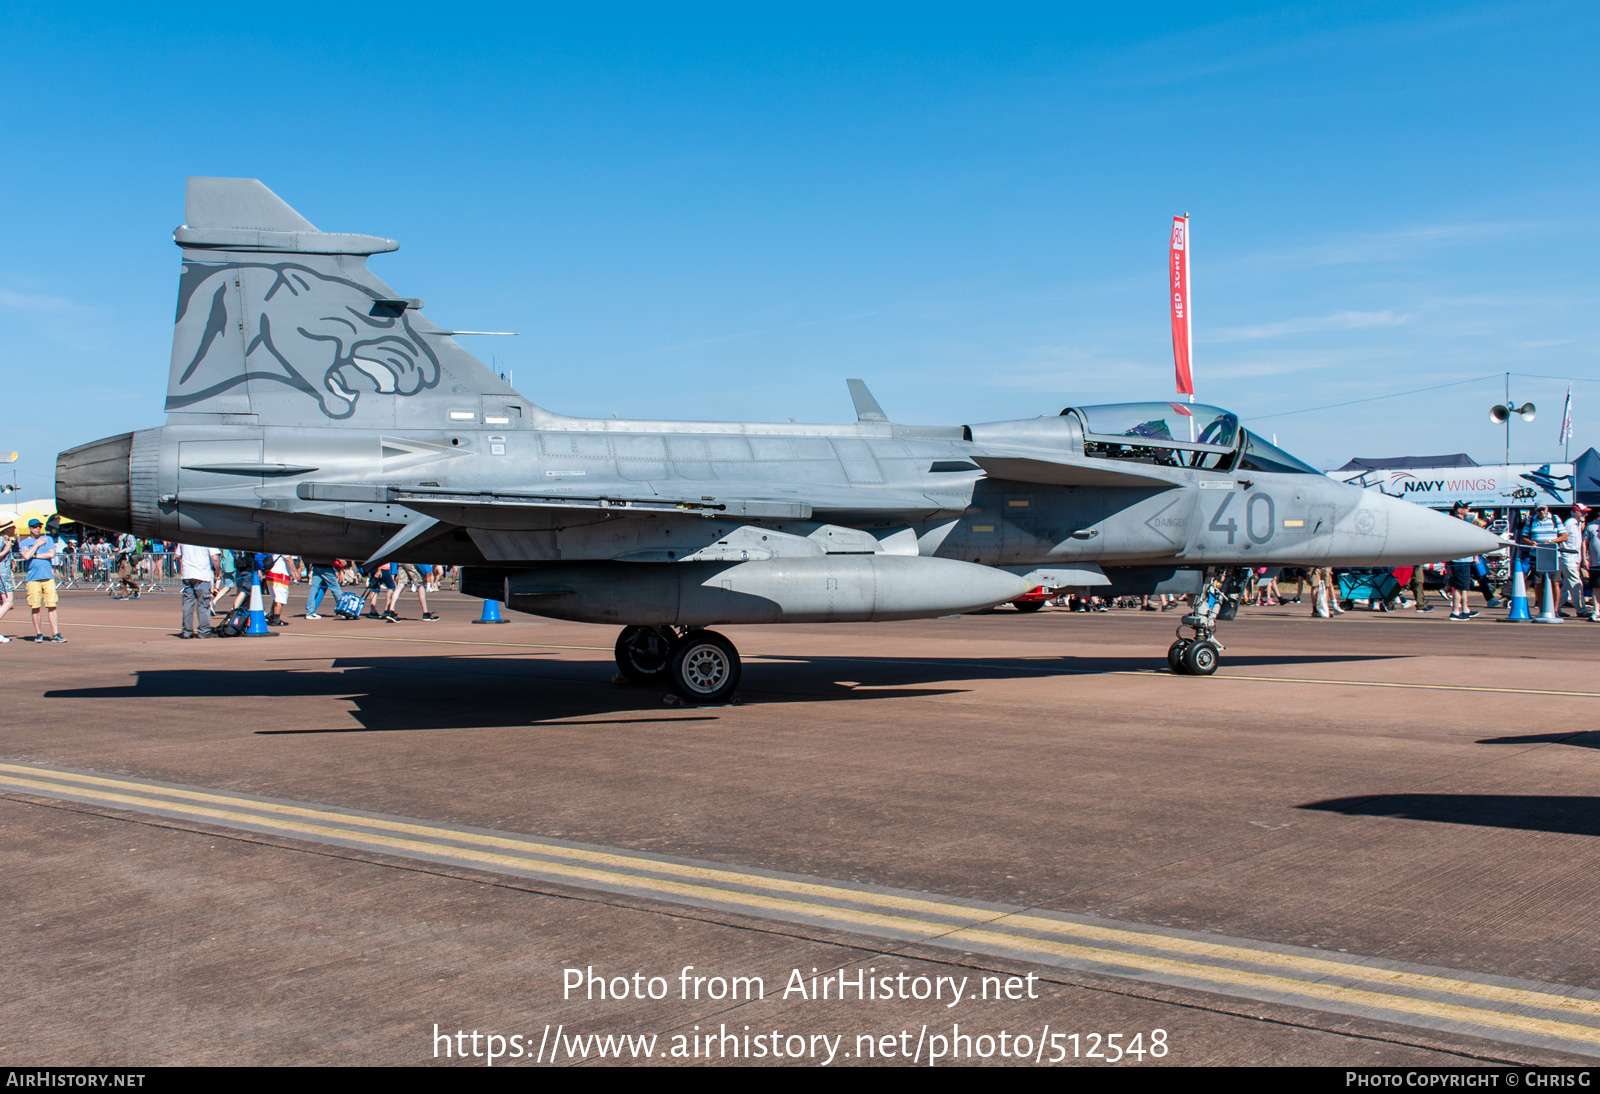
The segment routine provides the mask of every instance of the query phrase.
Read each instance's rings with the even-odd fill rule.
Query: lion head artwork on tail
[[[295,262],[214,264],[186,261],[181,279],[174,340],[174,369],[166,406],[169,411],[185,409],[244,385],[279,384],[306,394],[329,419],[350,418],[363,392],[407,397],[436,386],[440,378],[440,361],[409,321],[404,302],[388,300],[356,281]]]

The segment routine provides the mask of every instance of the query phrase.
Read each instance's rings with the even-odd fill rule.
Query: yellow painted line
[[[84,789],[107,799],[308,832],[452,855],[466,850],[452,844],[395,841],[350,829],[284,822],[237,811],[190,808],[157,795],[389,831],[530,854],[548,855],[588,864],[645,870],[714,883],[735,884],[798,896],[831,899],[1057,935],[1067,935],[1365,981],[1600,1017],[1600,1001],[1219,943],[1058,920],[1022,913],[993,913],[963,905],[643,858],[321,810],[0,762],[0,771],[61,780],[62,785],[0,775],[0,781],[56,791]],[[965,933],[966,927],[890,917],[876,917],[905,929]],[[861,914],[848,909],[783,900],[780,905],[814,915]],[[550,862],[492,854],[484,860],[564,873]],[[1087,948],[1101,960],[1143,967],[1144,955]],[[626,884],[649,880],[603,871],[574,874]],[[694,886],[690,888],[712,899],[748,898],[752,895]],[[995,935],[1011,945],[1039,942],[1026,936]],[[133,792],[137,797],[101,792],[100,786]]]
[[[1080,936],[1272,966],[1438,992],[1472,996],[1511,1004],[1565,1010],[1600,1018],[1600,1001],[1370,966],[1352,964],[1308,956],[1233,946],[1186,938],[1071,923],[1024,914],[1013,914],[995,922],[1008,927]]]
[[[848,921],[896,931],[913,931],[935,936],[950,932],[956,925],[904,918],[685,883],[513,856],[430,842],[372,834],[349,829],[282,820],[214,808],[98,790],[93,796],[106,802],[145,808],[157,806],[166,811],[218,821],[231,825],[246,825],[425,855],[441,856],[518,870],[527,870],[716,902],[740,904],[770,910]],[[2,777],[0,784],[58,793],[67,788],[26,778]]]
[[[971,941],[1021,952],[1045,953],[1221,984],[1227,984],[1501,1028],[1600,1045],[1600,1028],[1271,975],[1007,934],[976,928],[954,928],[950,925],[613,872],[526,859],[417,840],[401,839],[290,821],[276,821],[237,812],[100,791],[96,796],[108,802],[138,806],[160,805],[169,811],[237,824],[246,824],[384,848],[546,873],[720,903],[732,904],[900,932],[925,933],[931,942]],[[13,777],[2,781],[26,788],[61,791],[61,786]]]
[[[1124,965],[1191,978],[1203,969],[1203,979],[1278,992],[1285,992],[1364,1006],[1501,1028],[1600,1045],[1600,1028],[1405,996],[1398,996],[1316,982],[1310,982],[1213,966],[1196,966],[1188,963],[1136,955],[1113,954],[1107,962],[1106,951],[1040,940],[1027,949]],[[1011,946],[1013,936],[975,929],[955,932],[944,941],[969,939],[999,946]]]

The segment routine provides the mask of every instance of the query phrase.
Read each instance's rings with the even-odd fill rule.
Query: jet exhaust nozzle
[[[59,454],[56,467],[55,496],[59,512],[64,516],[91,526],[121,532],[131,531],[130,458],[134,434],[126,433],[76,447]]]

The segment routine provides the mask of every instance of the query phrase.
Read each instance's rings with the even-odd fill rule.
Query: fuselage
[[[995,427],[684,422],[567,418],[503,399],[444,429],[381,430],[344,425],[279,427],[181,420],[64,454],[58,491],[63,507],[95,523],[148,536],[230,548],[361,559],[373,554],[420,514],[392,497],[393,486],[437,493],[453,533],[418,546],[418,559],[469,565],[601,560],[662,562],[878,553],[948,558],[987,566],[1176,564],[1375,565],[1429,561],[1484,547],[1482,533],[1409,504],[1309,472],[1261,471],[1235,456],[1226,469],[1087,455],[1081,429],[1053,428],[1055,418],[1024,420],[994,443]],[[1055,483],[999,479],[978,461],[1023,451],[1072,462],[1063,478],[1102,462],[1111,477],[1137,470],[1136,484]],[[80,469],[117,462],[118,443],[126,447],[126,511],[94,508]],[[452,498],[483,496],[554,498],[552,506],[445,505]],[[765,502],[769,515],[751,519],[725,502]],[[702,503],[694,510],[673,508],[683,500]],[[597,497],[617,504],[585,508]]]

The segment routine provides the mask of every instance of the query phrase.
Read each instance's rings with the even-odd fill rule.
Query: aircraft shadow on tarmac
[[[1516,736],[1511,736],[1481,739],[1475,742],[1481,744],[1524,744],[1555,743],[1584,748],[1600,749],[1600,731],[1578,731]]]
[[[666,711],[666,686],[612,686],[616,668],[609,660],[584,662],[544,660],[541,655],[510,657],[379,656],[337,658],[333,661],[284,659],[264,668],[191,668],[144,670],[128,685],[56,689],[44,693],[48,699],[245,699],[275,697],[325,697],[355,704],[349,715],[358,726],[247,729],[261,735],[452,729],[525,725],[559,725],[562,719],[630,715],[620,721],[648,721],[631,715]],[[741,689],[747,701],[766,703],[860,701],[963,693],[952,681],[1089,677],[1110,672],[1166,673],[1159,659],[1147,657],[921,658],[800,656],[747,661]],[[1233,665],[1284,665],[1382,659],[1368,656],[1240,656]],[[663,720],[687,720],[680,713]],[[704,708],[709,720],[716,708]]]
[[[1350,816],[1370,816],[1577,835],[1600,835],[1600,798],[1574,796],[1507,795],[1397,794],[1336,799],[1302,805],[1297,808],[1335,812]]]

